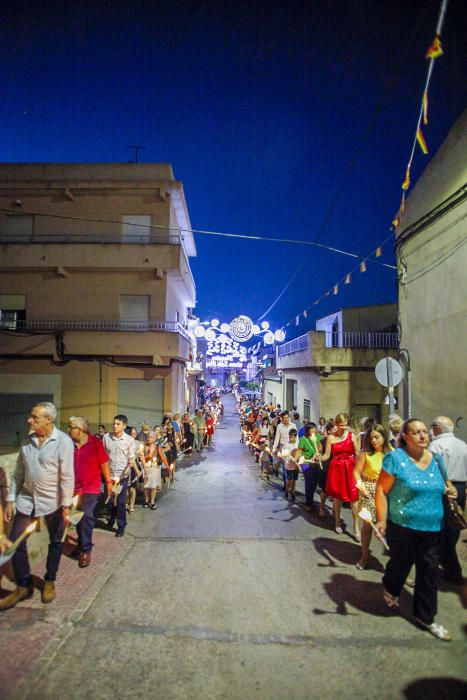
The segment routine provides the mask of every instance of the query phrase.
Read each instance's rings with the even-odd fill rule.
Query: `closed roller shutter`
[[[120,295],[120,321],[128,321],[148,323],[149,319],[149,295]]]
[[[53,402],[54,398],[53,394],[2,393],[0,393],[0,445],[5,446],[18,447],[22,440],[27,436],[29,429],[27,422],[31,409],[39,402]]]
[[[118,412],[127,416],[129,420],[129,425],[135,426],[139,431],[143,422],[148,422],[152,427],[157,424],[160,424],[163,414],[163,403],[164,383],[163,379],[142,380],[138,379],[118,379]]]

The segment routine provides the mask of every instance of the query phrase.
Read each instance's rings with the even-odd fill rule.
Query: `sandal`
[[[399,608],[399,599],[398,597],[391,594],[385,589],[383,589],[383,598],[388,608],[392,610],[397,611]]]

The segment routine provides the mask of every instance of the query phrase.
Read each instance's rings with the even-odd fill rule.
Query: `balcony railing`
[[[308,348],[308,334],[305,334],[283,344],[278,347],[278,353],[280,357],[297,352],[305,350]]]
[[[181,245],[183,238],[178,231],[165,229],[153,230],[132,233],[110,232],[82,232],[78,231],[68,232],[48,232],[16,233],[0,232],[0,243],[29,244],[58,243],[62,244],[73,243],[132,244],[172,244]]]
[[[326,347],[333,348],[378,349],[397,349],[399,345],[398,333],[380,332],[326,332]]]
[[[90,331],[113,332],[161,332],[178,333],[189,341],[191,340],[185,328],[178,322],[141,321],[123,320],[118,321],[98,320],[81,320],[77,321],[69,320],[0,320],[0,329],[21,332],[39,332],[41,331],[46,333],[58,331]]]

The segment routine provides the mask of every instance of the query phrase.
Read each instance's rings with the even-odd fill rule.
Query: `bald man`
[[[467,444],[454,435],[454,422],[447,416],[438,416],[432,422],[431,427],[433,438],[429,448],[432,453],[440,454],[446,466],[447,475],[457,490],[457,501],[464,510],[466,502],[467,458]],[[441,534],[441,546],[440,557],[445,578],[450,582],[457,585],[463,583],[462,569],[457,556],[456,547],[460,534],[459,530],[449,527],[445,527]]]

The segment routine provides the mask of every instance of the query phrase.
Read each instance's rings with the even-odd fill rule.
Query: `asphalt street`
[[[155,513],[138,506],[127,528],[125,552],[91,601],[70,621],[60,643],[36,669],[34,681],[29,684],[26,698],[145,698],[222,700],[304,700],[316,698],[465,698],[466,633],[463,590],[445,586],[439,596],[438,620],[453,631],[453,641],[444,643],[416,627],[411,618],[411,592],[408,588],[401,598],[401,615],[389,611],[382,602],[381,576],[385,561],[380,543],[375,543],[368,571],[356,571],[359,548],[349,533],[339,536],[333,532],[330,511],[326,522],[303,510],[301,495],[294,504],[285,502],[279,481],[262,482],[251,454],[239,441],[238,419],[232,396],[225,396],[225,416],[215,435],[215,445],[194,458],[182,460],[175,483],[159,500]],[[350,526],[349,510],[343,515]]]

